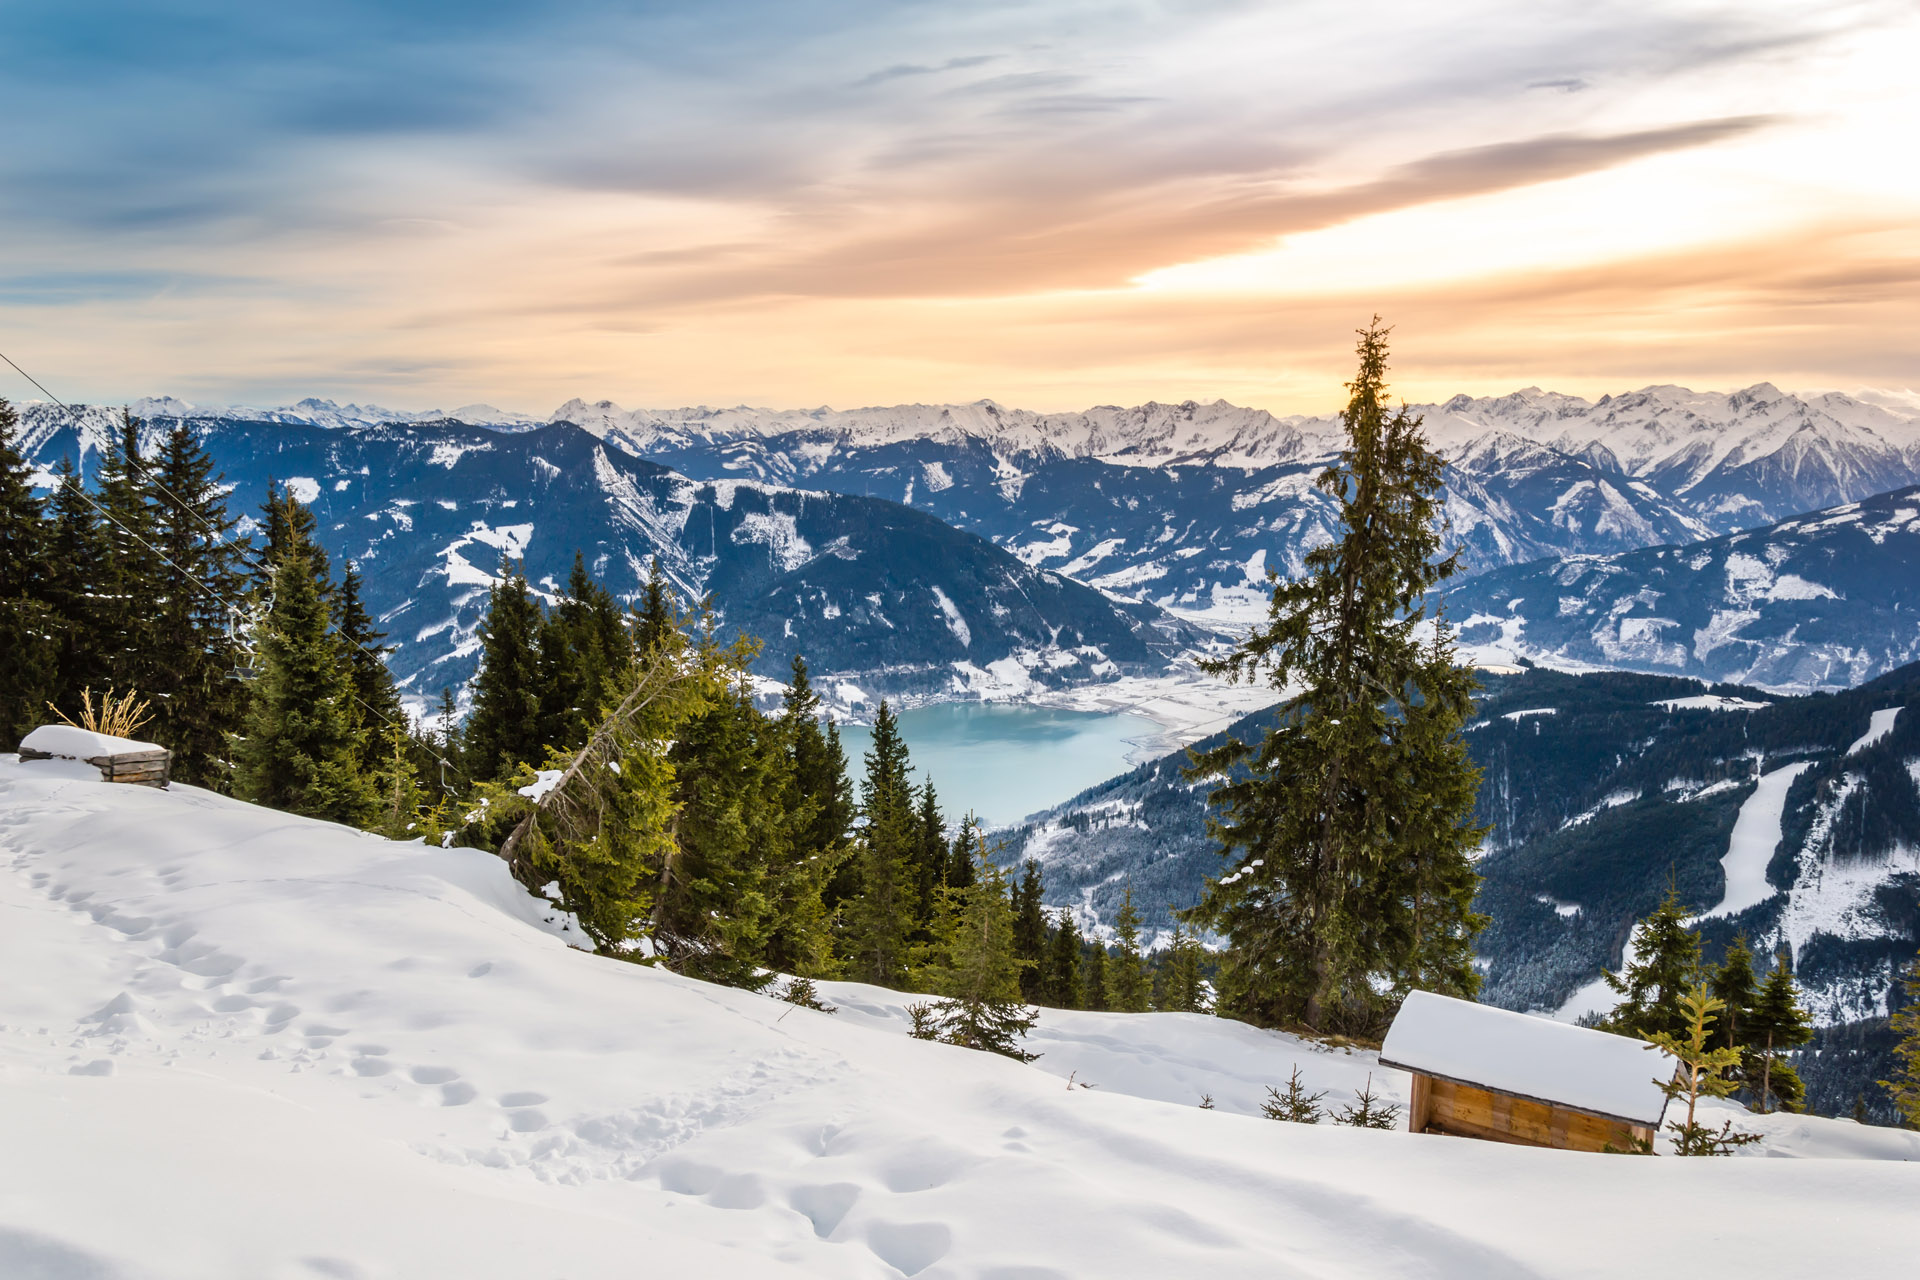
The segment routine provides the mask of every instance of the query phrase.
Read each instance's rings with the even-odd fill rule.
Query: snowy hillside
[[[1910,487],[1768,526],[1687,546],[1648,549],[1605,557],[1571,557],[1496,570],[1466,581],[1448,593],[1449,610],[1465,644],[1492,661],[1521,656],[1565,666],[1642,670],[1796,690],[1853,686],[1920,657],[1920,489]]]
[[[1901,1161],[1628,1159],[1268,1121],[1237,1114],[1297,1061],[1316,1087],[1351,1090],[1369,1064],[1232,1024],[1182,1016],[1066,1015],[1046,1026],[1036,1067],[905,1038],[895,997],[866,988],[830,988],[849,1007],[833,1017],[583,954],[488,854],[405,845],[178,787],[167,793],[102,784],[74,765],[0,760],[0,955],[13,975],[0,1000],[0,1274],[78,1280],[631,1274],[985,1277],[1153,1276],[1593,1276],[1623,1273],[1653,1256],[1688,1274],[1908,1275],[1920,1140],[1909,1134],[1797,1119],[1767,1121],[1769,1154],[1870,1156]]]

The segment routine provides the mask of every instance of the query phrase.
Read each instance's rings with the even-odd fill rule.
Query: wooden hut
[[[104,781],[167,788],[170,776],[171,751],[152,743],[102,734],[70,725],[42,725],[29,733],[21,742],[18,755],[22,761],[61,759],[80,761],[96,767]]]
[[[1406,999],[1383,1044],[1380,1062],[1413,1074],[1410,1130],[1580,1151],[1631,1150],[1657,1134],[1668,1101],[1655,1078],[1671,1078],[1675,1065],[1670,1057],[1638,1040],[1425,992],[1414,992]]]

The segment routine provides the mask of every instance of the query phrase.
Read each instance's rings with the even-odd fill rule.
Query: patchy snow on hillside
[[[0,762],[0,961],[22,978],[0,989],[0,1275],[119,1280],[671,1274],[1063,1280],[1067,1277],[1504,1277],[1620,1275],[1650,1256],[1688,1273],[1906,1276],[1919,1164],[1920,1137],[1794,1117],[1762,1119],[1769,1154],[1876,1156],[1862,1160],[1651,1160],[1562,1153],[1400,1133],[1279,1124],[1245,1114],[1295,1065],[1337,1105],[1367,1081],[1398,1099],[1406,1084],[1374,1059],[1198,1015],[1048,1014],[1030,1046],[1045,1055],[1033,1066],[906,1037],[903,995],[823,983],[834,1016],[580,952],[551,906],[521,891],[491,854],[399,843],[176,786],[167,792],[88,781],[70,762]],[[1698,1230],[1698,1222],[1739,1221],[1740,1231]]]

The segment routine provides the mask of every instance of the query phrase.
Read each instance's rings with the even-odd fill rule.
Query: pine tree
[[[940,810],[935,785],[929,776],[919,790],[920,804],[916,819],[916,839],[912,854],[913,873],[917,896],[916,915],[918,923],[917,936],[923,940],[929,937],[936,906],[936,892],[943,883],[948,869],[948,843],[945,819]]]
[[[45,702],[54,694],[59,650],[59,621],[45,601],[51,568],[41,501],[33,491],[32,470],[16,446],[17,413],[5,399],[0,399],[0,654],[6,655],[0,661],[0,749],[11,750],[43,717]]]
[[[372,815],[378,803],[370,781],[360,772],[364,734],[353,711],[351,678],[331,632],[328,608],[301,550],[295,550],[279,565],[273,585],[275,604],[260,640],[261,674],[255,682],[243,733],[233,749],[236,794],[246,800],[300,814],[359,825]]]
[[[1082,988],[1081,1007],[1091,1011],[1104,1011],[1108,1010],[1106,969],[1108,956],[1105,946],[1096,938],[1090,939],[1082,965]]]
[[[1206,993],[1201,971],[1203,948],[1198,937],[1177,923],[1168,950],[1163,992],[1159,1007],[1165,1011],[1186,1012],[1206,1012]]]
[[[1257,1024],[1371,1032],[1383,1023],[1401,994],[1417,985],[1469,998],[1477,988],[1469,947],[1480,922],[1469,909],[1474,878],[1468,856],[1485,834],[1471,819],[1478,775],[1458,743],[1476,683],[1455,660],[1447,621],[1426,609],[1426,594],[1457,571],[1458,554],[1441,555],[1443,459],[1427,447],[1418,418],[1385,409],[1386,332],[1375,320],[1358,343],[1359,368],[1344,415],[1348,446],[1316,483],[1339,508],[1344,533],[1306,555],[1302,579],[1275,582],[1267,625],[1211,669],[1237,679],[1264,675],[1276,689],[1299,691],[1257,749],[1235,741],[1195,757],[1190,777],[1227,779],[1212,795],[1223,816],[1211,829],[1234,862],[1231,872],[1210,883],[1191,919],[1226,937],[1219,978],[1223,1009]]]
[[[1737,933],[1727,948],[1720,965],[1714,972],[1709,983],[1711,994],[1722,1002],[1724,1012],[1715,1025],[1711,1041],[1712,1047],[1748,1047],[1751,1043],[1747,1022],[1757,994],[1757,982],[1745,933]]]
[[[415,767],[410,757],[410,742],[405,729],[397,719],[383,726],[379,737],[384,751],[372,776],[379,807],[375,829],[393,840],[409,840],[420,834],[422,813],[426,798],[419,785]]]
[[[101,609],[94,620],[99,629],[91,638],[101,653],[108,681],[123,692],[132,689],[147,690],[152,676],[153,602],[161,595],[160,562],[156,553],[157,534],[140,440],[141,422],[125,410],[100,467],[97,500],[103,516],[101,532],[106,553],[100,577]]]
[[[589,575],[582,555],[577,551],[565,592],[538,631],[541,707],[540,741],[565,746],[578,746],[600,721],[632,658],[631,641],[619,603]]]
[[[945,877],[947,887],[958,889],[970,887],[974,881],[974,850],[979,838],[980,826],[974,813],[969,811],[963,818],[950,846]]]
[[[1072,1009],[1081,1007],[1082,1002],[1078,971],[1083,942],[1075,920],[1070,912],[1063,910],[1057,914],[1049,942],[1045,966],[1045,980],[1043,986],[1043,1002],[1054,1007]]]
[[[42,595],[57,620],[52,700],[67,715],[77,714],[82,690],[107,687],[107,663],[98,638],[108,633],[113,602],[107,598],[108,550],[100,519],[70,458],[62,457],[54,467],[55,484],[50,503],[51,525],[46,546],[47,574]]]
[[[234,536],[235,520],[226,509],[224,477],[215,472],[213,460],[186,424],[177,422],[165,437],[159,457],[151,465],[150,500],[158,558],[153,568],[155,588],[142,687],[156,709],[152,735],[173,750],[172,776],[198,785],[223,787],[228,783],[227,747],[232,733],[239,729],[246,707],[245,686],[229,677],[238,661],[239,602],[244,594],[243,560],[249,548]]]
[[[518,766],[543,760],[545,743],[540,740],[540,676],[537,648],[541,611],[519,569],[504,561],[499,576],[490,590],[488,615],[482,628],[481,664],[473,685],[473,707],[464,729],[468,773],[478,782],[510,777]]]
[[[1024,862],[1023,876],[1014,893],[1014,930],[1016,954],[1023,964],[1021,980],[1023,998],[1030,1002],[1038,1001],[1045,986],[1044,962],[1047,949],[1047,933],[1042,901],[1044,893],[1043,875],[1039,862],[1030,858]]]
[[[863,788],[864,826],[857,855],[852,862],[842,950],[850,962],[849,975],[882,986],[896,986],[905,979],[919,907],[916,868],[920,826],[915,809],[907,749],[889,705],[883,700],[878,709],[866,760],[867,775]]]
[[[1027,964],[1016,953],[1014,914],[1004,873],[981,857],[973,886],[963,890],[942,889],[935,935],[936,959],[922,972],[931,991],[948,998],[939,1010],[940,1037],[947,1042],[1031,1062],[1035,1056],[1019,1047],[1038,1015],[1023,1002],[1021,976]]]
[[[1146,1012],[1151,1006],[1152,977],[1143,959],[1139,944],[1139,914],[1133,905],[1131,884],[1124,891],[1123,904],[1115,919],[1116,947],[1105,963],[1105,1008],[1115,1012]]]
[[[1760,1111],[1764,1113],[1778,1106],[1788,1110],[1799,1110],[1804,1098],[1804,1086],[1795,1068],[1784,1058],[1789,1052],[1813,1039],[1813,1028],[1806,1012],[1799,1003],[1787,953],[1783,950],[1776,958],[1775,966],[1754,995],[1745,1020],[1744,1080],[1754,1093]]]
[[[1326,1114],[1320,1104],[1326,1095],[1326,1091],[1308,1092],[1301,1082],[1299,1066],[1294,1064],[1285,1093],[1272,1086],[1267,1086],[1267,1099],[1262,1103],[1261,1112],[1266,1118],[1295,1123],[1316,1124]]]
[[[1399,1108],[1396,1104],[1383,1104],[1371,1089],[1371,1073],[1369,1073],[1362,1090],[1358,1092],[1354,1102],[1333,1115],[1334,1123],[1352,1127],[1385,1130],[1398,1128]]]
[[[386,634],[375,630],[361,599],[361,580],[352,561],[347,560],[335,596],[335,627],[343,662],[348,669],[354,693],[354,710],[366,732],[361,767],[371,777],[389,768],[389,727],[399,726],[404,731],[406,716],[384,659],[393,649],[380,643]]]
[[[1920,1129],[1920,957],[1908,964],[1903,974],[1907,1003],[1891,1018],[1891,1030],[1900,1037],[1893,1054],[1898,1067],[1891,1080],[1878,1082],[1888,1093],[1898,1114],[1909,1129]]]
[[[436,771],[434,785],[438,791],[459,787],[466,776],[462,755],[462,737],[456,701],[451,688],[443,686],[431,741],[435,758],[434,763]]]
[[[680,629],[678,620],[679,606],[675,595],[662,570],[659,560],[656,556],[651,563],[649,576],[633,627],[632,646],[637,655],[645,655],[659,645],[670,640],[671,634]]]
[[[1674,1136],[1676,1155],[1689,1156],[1728,1155],[1736,1147],[1760,1140],[1759,1135],[1736,1133],[1727,1120],[1717,1132],[1698,1122],[1696,1105],[1701,1097],[1727,1097],[1738,1089],[1738,1084],[1726,1074],[1740,1062],[1740,1051],[1735,1048],[1710,1048],[1711,1024],[1722,1005],[1700,981],[1683,993],[1680,1002],[1685,1027],[1678,1033],[1658,1029],[1647,1036],[1649,1047],[1665,1050],[1681,1065],[1672,1080],[1654,1080],[1670,1100],[1687,1100],[1686,1119],[1672,1122],[1666,1128]]]
[[[775,872],[793,870],[792,835],[783,803],[791,797],[791,763],[778,728],[757,711],[744,678],[751,653],[715,647],[709,630],[700,640],[701,659],[725,691],[681,726],[672,750],[677,814],[673,827],[675,845],[656,894],[651,930],[656,946],[679,973],[755,990],[769,978],[761,969],[768,942],[780,922],[781,908],[805,907],[803,899],[784,902]],[[824,919],[784,922],[799,928],[784,941],[778,967],[817,968],[824,943]]]
[[[1699,937],[1687,927],[1688,914],[1682,906],[1676,889],[1672,885],[1654,912],[1635,927],[1628,951],[1629,962],[1621,975],[1602,970],[1606,983],[1621,1000],[1602,1025],[1617,1033],[1646,1039],[1657,1033],[1684,1035],[1689,1024],[1683,1001],[1688,990],[1700,979],[1701,950]]]

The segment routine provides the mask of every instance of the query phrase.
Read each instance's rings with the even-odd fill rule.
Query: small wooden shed
[[[104,781],[167,788],[170,777],[171,752],[153,743],[102,734],[70,725],[56,724],[37,727],[22,740],[18,754],[22,761],[58,759],[81,761],[98,768]]]
[[[1410,1130],[1578,1151],[1631,1150],[1657,1134],[1668,1101],[1655,1078],[1671,1078],[1676,1064],[1669,1056],[1639,1040],[1425,992],[1414,992],[1406,999],[1382,1046],[1380,1062],[1413,1074]]]

